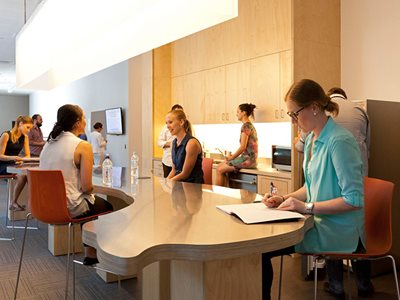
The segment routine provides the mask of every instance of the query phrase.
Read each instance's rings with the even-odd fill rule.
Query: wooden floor
[[[54,257],[47,249],[47,225],[40,224],[40,230],[29,230],[26,243],[18,299],[42,300],[64,299],[65,273],[66,256]],[[0,241],[0,300],[13,299],[14,289],[22,240],[23,229],[16,229],[16,240],[12,242],[8,241]],[[118,289],[116,283],[106,284],[98,277],[93,269],[77,265],[76,286],[76,299],[118,299]],[[282,299],[295,299],[304,300],[313,299],[313,281],[305,281],[300,274],[301,257],[292,258],[287,256],[284,260],[283,291]],[[376,291],[375,295],[368,299],[397,299],[396,295],[393,274],[387,274],[373,279]],[[6,191],[4,182],[0,182],[0,237],[10,234],[9,230],[5,230],[5,211]],[[122,287],[119,299],[136,299],[135,295],[136,279],[122,281]],[[278,269],[278,259],[273,260],[275,275],[274,284],[272,294],[272,299],[277,299]],[[319,299],[334,299],[322,291],[323,279],[319,283]],[[353,299],[357,299],[357,294],[355,284],[353,284]],[[82,254],[77,256],[82,259]]]

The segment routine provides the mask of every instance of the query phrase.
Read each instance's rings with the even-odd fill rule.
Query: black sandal
[[[97,258],[85,257],[83,261],[83,265],[90,266],[94,265],[100,262],[98,260]]]

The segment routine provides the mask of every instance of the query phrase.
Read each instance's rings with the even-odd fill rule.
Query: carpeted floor
[[[40,230],[29,230],[26,243],[18,299],[41,300],[47,300],[64,299],[65,273],[66,256],[53,257],[47,248],[47,225],[40,224]],[[0,300],[13,299],[14,289],[22,240],[23,229],[16,229],[16,241],[0,241]],[[93,269],[76,265],[76,299],[94,299],[99,300],[104,299],[118,299],[118,288],[116,283],[105,283],[96,273]],[[313,281],[305,281],[301,274],[301,260],[299,256],[292,258],[287,256],[284,260],[283,291],[282,299],[289,299],[304,300],[313,299]],[[391,273],[373,278],[376,291],[375,295],[369,299],[379,300],[384,299],[396,299],[396,293],[393,275]],[[8,236],[11,231],[5,229],[6,188],[4,182],[0,182],[0,236]],[[122,281],[120,299],[135,299],[135,293],[136,279]],[[275,277],[272,294],[272,299],[277,299],[277,290],[279,271],[279,259],[273,259]],[[318,287],[319,293],[318,299],[334,299],[323,291],[323,280],[321,280]],[[357,299],[355,284],[353,282],[353,299]],[[82,258],[81,253],[77,258]],[[70,288],[72,284],[70,279]]]

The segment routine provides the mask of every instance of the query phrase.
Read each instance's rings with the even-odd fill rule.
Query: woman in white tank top
[[[52,131],[49,135],[48,141],[44,147],[40,157],[40,169],[53,170],[61,170],[65,181],[67,197],[67,205],[72,218],[80,218],[98,214],[104,212],[113,210],[112,205],[103,199],[92,194],[93,190],[92,178],[93,158],[92,146],[86,141],[82,140],[77,136],[83,133],[86,125],[86,120],[83,110],[77,105],[66,104],[59,108],[57,114],[57,121],[54,126]],[[88,265],[92,265],[98,262],[95,249],[84,244],[85,248],[85,255],[84,264]]]

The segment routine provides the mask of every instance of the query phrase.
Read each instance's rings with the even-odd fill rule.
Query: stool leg
[[[398,280],[397,276],[396,265],[395,260],[392,255],[387,255],[387,257],[389,257],[391,259],[393,268],[394,275],[396,287],[397,295],[398,300],[400,300],[400,294]]]
[[[24,234],[20,257],[19,265],[18,269],[16,285],[14,295],[14,300],[18,299],[17,298],[18,288],[20,276],[22,264],[23,255],[25,244],[26,239],[27,231],[28,220],[31,214],[29,212],[26,217]]]
[[[10,227],[8,224],[8,212],[10,204],[11,194],[11,186],[10,181],[13,179],[8,179],[6,180],[7,184],[7,195],[6,214],[5,218],[6,222],[6,228],[11,228],[12,230],[12,234],[11,238],[0,238],[0,240],[15,240],[15,234],[14,217],[14,213],[15,212],[11,211],[11,221],[12,225]],[[22,228],[24,228],[23,226]]]
[[[73,223],[72,228],[72,262],[74,261],[75,251],[75,227]],[[76,264],[72,263],[73,281],[73,300],[75,300],[75,265]]]
[[[318,269],[317,264],[317,259],[319,258],[315,257],[314,256],[313,262],[314,260],[314,300],[317,300],[317,285],[318,281],[317,270]]]
[[[70,255],[71,231],[71,223],[69,223],[68,226],[68,251],[67,256],[66,273],[66,279],[65,296],[65,300],[69,299],[68,298],[68,289],[69,275],[70,259]]]
[[[283,255],[281,255],[280,260],[280,270],[279,285],[279,289],[278,300],[282,299],[281,298],[282,282],[283,265]]]
[[[10,206],[11,202],[10,203],[11,197],[11,186],[9,181],[15,179],[9,179],[8,181],[7,179],[8,185],[8,198],[7,207],[6,214],[7,212],[6,219],[6,228],[12,228],[12,239],[15,239],[15,229],[24,229],[24,226],[15,226],[15,215],[14,211],[11,211],[11,220],[12,226],[8,225],[8,215],[7,210],[8,212],[8,207]],[[34,227],[28,226],[27,229],[31,229],[38,230],[39,228],[39,223],[37,219],[36,220],[36,227]]]
[[[348,259],[346,259],[347,264],[347,268],[348,282],[348,288],[349,300],[351,300],[352,296],[351,293],[352,295],[351,291],[352,291],[351,283],[350,266],[350,260]]]

